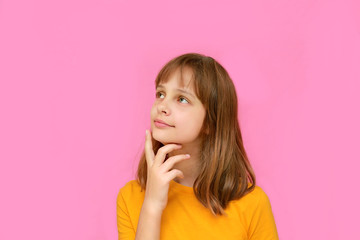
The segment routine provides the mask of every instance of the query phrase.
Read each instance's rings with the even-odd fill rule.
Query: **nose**
[[[170,111],[167,105],[163,102],[162,103],[158,105],[158,113],[165,113],[163,114],[167,115],[171,112]]]

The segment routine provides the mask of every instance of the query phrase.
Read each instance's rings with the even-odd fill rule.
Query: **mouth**
[[[171,127],[175,127],[168,124],[163,121],[157,119],[153,121],[155,122],[154,123],[156,127],[160,128]]]

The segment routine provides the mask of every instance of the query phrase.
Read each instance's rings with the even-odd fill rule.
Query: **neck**
[[[199,154],[198,148],[191,147],[187,145],[183,144],[181,149],[175,150],[170,153],[169,152],[169,157],[181,154],[190,154],[190,158],[189,159],[181,160],[181,161],[174,164],[173,169],[177,169],[183,172],[184,176],[184,178],[182,179],[177,177],[173,180],[176,181],[176,182],[189,187],[193,187],[193,185],[195,181],[199,174],[200,165]]]

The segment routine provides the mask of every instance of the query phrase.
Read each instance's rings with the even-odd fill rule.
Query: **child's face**
[[[193,72],[190,70],[185,68],[183,72],[184,87],[182,89],[179,70],[169,76],[169,80],[165,83],[161,83],[156,90],[156,98],[151,110],[151,126],[153,138],[163,144],[176,143],[182,144],[195,143],[198,139],[199,134],[205,118],[206,111],[200,100],[196,97],[193,82],[189,83]],[[155,120],[160,120],[172,126],[160,125]],[[188,92],[188,93],[179,91],[178,89]]]

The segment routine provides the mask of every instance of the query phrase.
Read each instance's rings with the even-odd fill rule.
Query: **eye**
[[[181,102],[182,99],[186,101],[186,103],[189,103],[187,99],[183,97],[180,96],[179,98]]]
[[[159,95],[163,95],[162,92],[156,92],[156,96],[157,98],[161,96]]]

